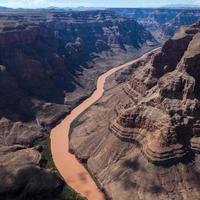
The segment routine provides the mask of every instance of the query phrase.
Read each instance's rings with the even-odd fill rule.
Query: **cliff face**
[[[0,156],[0,186],[1,184],[0,195],[7,199],[17,198],[26,199],[30,197],[35,199],[52,197],[60,192],[63,186],[63,182],[56,176],[52,170],[45,169],[45,161],[41,154],[42,148],[36,145],[48,136],[50,129],[61,118],[68,113],[73,106],[92,91],[96,78],[103,72],[111,67],[134,57],[136,53],[157,43],[151,34],[133,20],[117,16],[109,12],[74,12],[70,13],[1,13],[0,16],[0,127]],[[39,185],[36,183],[43,182]]]
[[[169,38],[171,38],[174,34],[181,26],[186,25],[190,25],[196,22],[200,19],[200,10],[198,9],[185,9],[187,8],[181,9],[171,9],[167,8],[153,9],[131,9],[124,9],[118,8],[120,9],[114,9],[115,12],[120,15],[129,17],[136,20],[137,21],[153,34],[156,39],[161,42],[165,41]]]
[[[171,39],[167,41],[159,52],[150,55],[145,59],[140,61],[119,74],[111,77],[106,93],[102,99],[89,109],[90,110],[79,119],[80,124],[73,129],[71,136],[71,148],[78,158],[87,160],[87,164],[90,171],[97,179],[102,187],[110,198],[115,199],[165,199],[199,199],[200,178],[199,158],[199,144],[200,116],[199,83],[200,44],[200,22],[189,27],[184,27]],[[116,102],[114,106],[112,102]]]

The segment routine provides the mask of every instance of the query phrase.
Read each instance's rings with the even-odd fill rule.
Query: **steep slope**
[[[110,199],[118,200],[139,199],[143,200],[160,199],[199,199],[200,187],[199,149],[200,111],[199,88],[200,84],[199,79],[200,47],[200,22],[189,27],[184,27],[171,39],[166,42],[160,51],[154,54],[150,54],[146,59],[142,60],[118,74],[111,77],[107,84],[107,90],[103,98],[94,105],[82,116],[78,119],[77,126],[73,128],[70,139],[71,143],[70,149],[75,153],[78,158],[86,160],[89,170],[95,177]]]
[[[132,58],[138,54],[151,48],[157,43],[151,34],[133,20],[117,16],[109,12],[104,12],[97,11],[93,12],[72,12],[66,13],[62,12],[54,13],[0,13],[0,109],[0,166],[0,185],[2,185],[0,192],[0,197],[4,196],[4,199],[28,199],[30,196],[35,199],[47,198],[55,198],[63,188],[63,182],[55,174],[53,170],[47,170],[46,161],[41,154],[41,150],[43,155],[48,154],[44,152],[42,147],[37,145],[47,138],[51,127],[52,127],[69,112],[71,108],[88,95],[93,89],[95,81],[100,74],[111,67]]]
[[[149,9],[136,8],[125,9],[120,8],[118,9],[110,9],[123,16],[125,16],[134,19],[144,26],[144,27],[152,33],[158,41],[162,42],[173,36],[176,31],[183,25],[190,25],[196,22],[200,19],[200,9],[184,8],[171,8]]]

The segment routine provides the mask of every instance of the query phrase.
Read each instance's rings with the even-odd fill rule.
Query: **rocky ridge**
[[[107,90],[104,96],[82,116],[78,120],[77,126],[73,128],[70,140],[72,150],[79,159],[84,158],[90,171],[95,177],[110,199],[138,199],[144,200],[157,199],[199,199],[200,185],[199,179],[200,175],[199,161],[199,133],[200,121],[199,80],[198,69],[200,58],[200,22],[189,27],[184,27],[171,39],[167,41],[159,52],[150,55],[145,60],[141,60],[137,63],[118,74],[111,77],[106,87]]]

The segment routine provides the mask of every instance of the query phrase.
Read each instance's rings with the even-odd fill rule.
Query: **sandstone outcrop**
[[[200,140],[200,108],[199,91],[200,79],[199,75],[200,53],[200,22],[188,27],[182,28],[173,38],[166,42],[160,51],[149,56],[144,60],[140,61],[121,72],[116,76],[111,77],[106,87],[107,90],[103,98],[90,108],[84,115],[80,117],[78,125],[73,129],[70,140],[71,142],[71,148],[78,158],[87,158],[87,165],[89,169],[109,197],[116,200],[141,199],[141,200],[160,199],[199,199],[200,184],[199,180],[200,174],[199,164]],[[121,81],[119,76],[123,76]]]

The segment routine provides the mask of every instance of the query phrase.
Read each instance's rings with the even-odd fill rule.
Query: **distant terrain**
[[[126,9],[122,8],[110,9],[119,15],[131,18],[135,20],[141,24],[148,30],[152,33],[152,34],[158,41],[163,42],[172,37],[179,28],[184,25],[190,25],[200,20],[200,8],[197,7],[192,9],[185,6],[184,8],[177,8],[176,6],[173,8],[162,8],[158,9],[148,8],[145,9],[141,8],[128,8]]]

